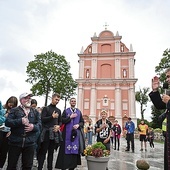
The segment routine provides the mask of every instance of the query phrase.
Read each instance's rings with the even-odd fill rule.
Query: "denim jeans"
[[[90,131],[87,133],[88,145],[92,145],[92,136],[93,132],[91,131]]]

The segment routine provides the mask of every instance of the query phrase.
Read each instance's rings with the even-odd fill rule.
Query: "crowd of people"
[[[47,106],[42,108],[37,107],[37,101],[34,99],[32,99],[32,94],[28,93],[24,93],[19,96],[19,103],[17,97],[11,96],[7,101],[5,105],[0,102],[0,164],[0,169],[3,169],[5,163],[8,155],[7,166],[7,170],[13,170],[18,169],[31,170],[33,166],[33,159],[37,158],[38,166],[38,170],[42,170],[47,156],[47,169],[50,170],[54,169],[53,164],[53,158],[54,152],[59,146],[58,156],[56,161],[55,168],[72,170],[81,164],[81,156],[83,153],[85,148],[84,129],[84,120],[81,111],[76,107],[76,99],[71,97],[70,102],[70,107],[66,109],[61,114],[61,111],[57,106],[60,100],[60,95],[56,93],[52,95],[51,103]]]
[[[7,170],[22,169],[27,170],[31,170],[33,166],[33,159],[37,159],[37,164],[38,170],[42,170],[44,166],[44,162],[47,158],[47,169],[50,170],[57,168],[63,170],[69,169],[70,170],[74,170],[79,165],[81,165],[81,158],[84,154],[84,150],[86,146],[91,146],[93,142],[93,138],[95,135],[95,141],[101,142],[105,145],[107,150],[113,149],[119,151],[120,149],[120,138],[123,130],[126,134],[127,146],[125,151],[135,151],[134,137],[135,125],[131,118],[129,117],[124,127],[119,126],[118,120],[110,121],[109,122],[106,110],[102,110],[100,114],[101,118],[95,122],[90,118],[84,120],[81,111],[76,106],[76,98],[70,98],[70,107],[67,108],[62,112],[57,106],[60,100],[60,95],[55,92],[52,96],[50,105],[42,108],[38,107],[37,101],[32,98],[32,94],[28,93],[24,93],[19,96],[19,102],[16,96],[11,96],[3,106],[0,101],[0,123],[1,127],[0,132],[0,169],[3,169],[5,163],[7,160]],[[137,128],[139,132],[141,144],[141,151],[147,151],[146,141],[149,141],[151,148],[154,148],[154,133],[152,128],[148,127],[142,119]],[[56,149],[58,152],[57,159],[55,164],[53,167],[53,156]],[[7,158],[7,153],[8,155],[8,161]]]

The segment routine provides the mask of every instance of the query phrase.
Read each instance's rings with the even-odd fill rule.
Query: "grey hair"
[[[167,68],[165,71],[165,73],[170,72],[170,68]]]

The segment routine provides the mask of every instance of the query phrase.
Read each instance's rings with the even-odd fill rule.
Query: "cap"
[[[33,95],[30,93],[24,92],[26,93],[22,93],[19,97],[19,100],[23,98],[28,96],[32,97]]]

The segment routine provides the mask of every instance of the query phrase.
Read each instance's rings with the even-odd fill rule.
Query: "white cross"
[[[72,147],[69,145],[67,147],[68,150],[71,150]]]
[[[73,147],[74,150],[77,150],[77,146],[75,144]]]

